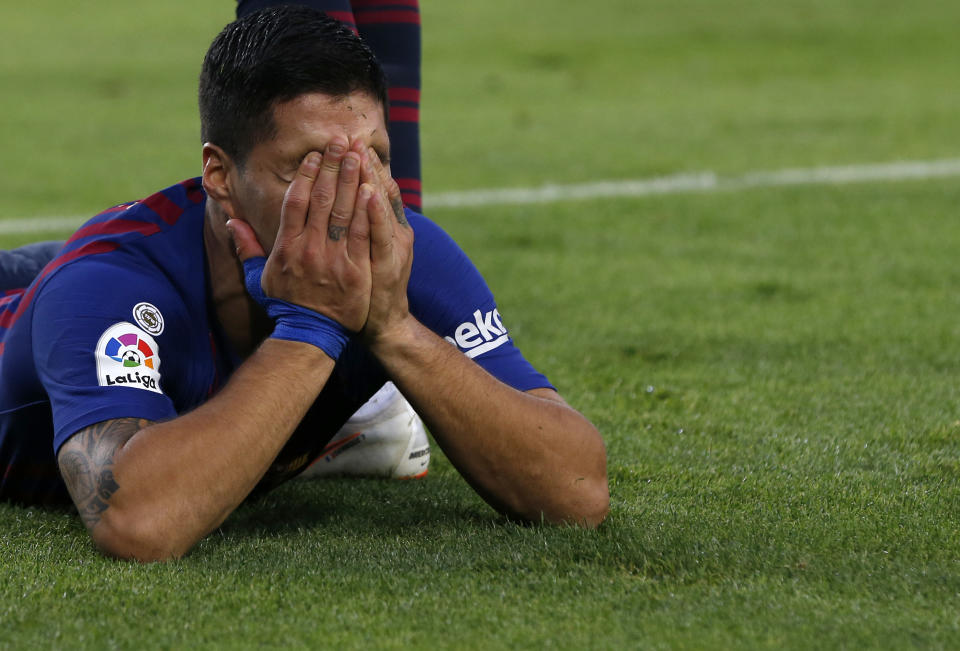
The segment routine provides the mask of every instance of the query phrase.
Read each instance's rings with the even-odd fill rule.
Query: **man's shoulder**
[[[42,286],[54,281],[71,285],[98,283],[101,291],[155,278],[160,285],[176,280],[177,276],[186,273],[205,273],[200,264],[203,256],[202,223],[205,197],[198,179],[188,179],[136,201],[116,205],[91,218],[70,237],[57,255],[43,270],[36,282]]]
[[[422,214],[406,208],[405,213],[408,221],[414,231],[414,257],[411,281],[415,283],[425,282],[431,284],[441,279],[439,273],[445,268],[460,268],[472,265],[467,255],[457,242],[438,224]]]
[[[194,310],[205,303],[206,273],[202,234],[203,204],[205,199],[197,179],[191,179],[157,192],[142,200],[116,206],[97,215],[75,232],[24,295],[23,300],[32,304],[46,315],[76,314],[78,318],[101,316],[106,318],[118,311],[126,314],[141,302],[165,306],[170,310]]]
[[[415,245],[429,243],[430,245],[451,246],[456,247],[457,245],[451,236],[441,227],[435,222],[421,213],[405,206],[404,210],[407,220],[414,231],[415,235]]]
[[[492,294],[484,278],[468,256],[446,231],[424,216],[408,209],[407,218],[415,232],[413,263],[408,288],[411,311],[422,323],[441,336],[447,336],[454,332],[459,325],[473,320],[476,313],[493,315],[496,305]]]
[[[120,248],[129,243],[145,239],[158,234],[173,233],[188,237],[203,232],[188,228],[190,223],[202,222],[206,196],[202,188],[199,178],[192,178],[160,190],[142,199],[118,204],[99,213],[86,222],[68,239],[58,258],[64,261],[98,252],[105,252]]]

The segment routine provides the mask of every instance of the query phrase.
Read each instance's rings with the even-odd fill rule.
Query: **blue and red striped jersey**
[[[114,207],[94,217],[77,231],[28,288],[0,298],[0,499],[31,503],[61,503],[70,501],[57,470],[56,455],[63,443],[79,430],[105,420],[134,416],[154,421],[173,418],[207,401],[241,361],[232,353],[217,322],[213,308],[203,238],[206,196],[197,178],[165,189],[143,200]],[[422,215],[408,210],[408,218],[415,231],[414,259],[408,291],[411,312],[419,320],[501,380],[521,391],[551,384],[527,362],[513,344],[489,289],[471,261],[445,232]],[[351,341],[308,417],[310,431],[296,432],[274,466],[283,469],[284,461],[319,452],[350,415],[388,379],[359,341]]]

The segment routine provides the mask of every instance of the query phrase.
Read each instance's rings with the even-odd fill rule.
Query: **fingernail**
[[[368,201],[372,193],[372,188],[368,184],[364,184],[360,186],[359,194],[359,198],[364,201]]]
[[[359,162],[357,158],[353,156],[348,156],[343,160],[343,165],[344,169],[349,170],[355,170],[359,166]]]
[[[315,171],[319,168],[322,158],[321,154],[318,152],[310,152],[307,156],[305,160],[306,165],[308,169]]]
[[[329,152],[335,155],[339,155],[343,153],[345,149],[345,145],[342,140],[336,139],[328,144],[327,149]]]
[[[235,228],[233,224],[233,220],[228,220],[225,224],[226,229],[228,232],[232,240],[234,238]]]

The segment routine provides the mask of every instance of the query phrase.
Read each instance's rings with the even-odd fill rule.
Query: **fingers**
[[[372,147],[368,149],[368,156],[371,160],[372,166],[378,178],[379,182],[384,189],[388,200],[396,220],[402,225],[406,225],[407,221],[404,213],[403,204],[399,187],[395,180],[391,177],[386,168],[382,163]]]
[[[394,228],[395,218],[383,193],[374,191],[367,204],[367,214],[369,222],[371,259],[375,261],[388,259],[394,244]]]
[[[280,222],[277,237],[279,241],[289,240],[303,232],[311,200],[311,189],[315,184],[322,157],[318,152],[310,152],[302,160],[295,177],[287,189],[281,209]]]
[[[296,177],[288,189],[285,198],[278,241],[286,235],[288,239],[304,233],[322,247],[332,244],[346,246],[348,239],[367,240],[370,235],[370,206],[375,206],[378,217],[382,206],[389,208],[391,192],[399,203],[399,189],[386,172],[374,151],[358,141],[348,148],[346,139],[337,135],[329,142],[322,155],[318,152],[311,152],[303,161]],[[362,181],[367,187],[362,209],[363,217],[354,229],[351,225],[359,208],[358,192]],[[370,245],[358,243],[351,249]],[[390,186],[384,185],[384,180],[389,181]]]
[[[341,169],[341,164],[347,151],[347,141],[341,136],[336,136],[329,141],[323,154],[322,163],[310,196],[310,206],[307,226],[316,237],[327,236],[330,214],[337,196],[337,190]]]
[[[370,254],[370,226],[368,212],[368,206],[374,194],[373,187],[365,183],[360,186],[357,194],[357,198],[352,220],[350,224],[347,248],[349,258],[354,261],[369,260]]]
[[[225,225],[233,240],[238,258],[243,262],[251,258],[265,256],[264,250],[259,242],[255,233],[251,227],[245,221],[238,219],[230,219]]]
[[[337,184],[336,196],[329,217],[327,232],[328,239],[334,242],[344,240],[348,232],[357,200],[358,186],[360,175],[361,156],[355,152],[351,151],[346,154],[343,159]]]

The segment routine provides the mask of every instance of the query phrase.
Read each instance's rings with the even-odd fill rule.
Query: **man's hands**
[[[267,296],[300,305],[330,318],[353,332],[364,331],[369,339],[408,315],[406,291],[412,260],[413,233],[404,216],[399,189],[373,150],[358,142],[348,149],[345,139],[334,138],[323,153],[311,152],[305,156],[284,197],[275,245],[267,260],[262,279],[262,288]],[[234,219],[226,224],[233,237],[241,261],[265,254],[252,228],[242,220]]]
[[[369,219],[371,234],[371,265],[372,285],[368,319],[363,335],[369,344],[373,344],[386,332],[402,323],[410,315],[406,292],[412,264],[414,234],[405,217],[398,185],[390,176],[373,150],[368,148],[369,169],[365,173],[375,178],[386,193],[374,195],[370,202]]]

